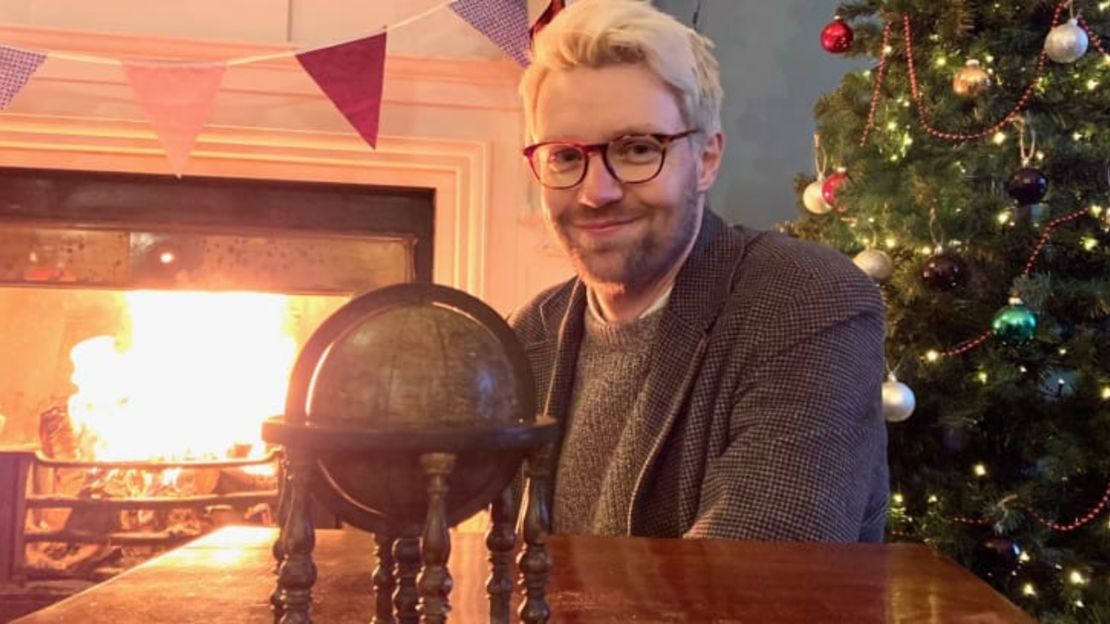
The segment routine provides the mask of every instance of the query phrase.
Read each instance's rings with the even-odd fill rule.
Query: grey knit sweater
[[[562,449],[556,476],[553,519],[555,533],[623,535],[628,533],[626,513],[632,493],[627,486],[635,481],[635,475],[624,474],[636,468],[627,460],[637,416],[642,409],[641,394],[649,367],[650,350],[663,312],[658,310],[629,323],[607,324],[587,310],[585,314],[585,330],[578,357],[568,428]]]

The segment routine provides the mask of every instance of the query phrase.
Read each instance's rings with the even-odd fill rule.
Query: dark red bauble
[[[827,204],[839,211],[843,211],[843,207],[837,204],[837,194],[839,190],[848,180],[846,173],[839,171],[825,178],[822,185],[822,197]]]
[[[846,52],[850,49],[854,38],[854,31],[838,17],[823,28],[821,32],[821,44],[824,49],[830,53],[839,54]]]
[[[959,286],[963,279],[965,273],[963,264],[955,257],[945,254],[938,254],[931,257],[925,264],[922,271],[922,279],[929,288],[935,291],[942,292],[951,290]]]
[[[1022,205],[1034,204],[1042,200],[1048,190],[1048,181],[1044,174],[1038,169],[1030,167],[1023,167],[1012,174],[1007,183],[1007,193]]]

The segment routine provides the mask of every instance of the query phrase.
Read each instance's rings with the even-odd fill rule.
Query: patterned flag
[[[22,89],[46,58],[46,54],[20,50],[0,45],[0,111],[4,110],[17,93]]]
[[[524,0],[457,0],[449,5],[452,10],[498,46],[522,66],[528,65],[530,44],[529,33],[530,27],[527,8]]]
[[[209,118],[226,66],[221,63],[186,63],[123,61],[123,68],[139,104],[158,136],[174,174],[181,178],[198,135]]]
[[[387,37],[384,33],[350,42],[297,54],[297,60],[354,128],[371,147],[376,147],[380,119]]]

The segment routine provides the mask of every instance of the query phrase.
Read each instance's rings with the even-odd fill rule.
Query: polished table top
[[[658,623],[701,622],[722,624],[831,623],[1031,623],[1035,621],[964,569],[920,544],[846,545],[551,536],[549,544],[555,563],[548,592],[554,623]],[[93,588],[19,620],[12,624],[143,622],[153,624],[196,622],[227,624],[273,624],[268,599],[275,582],[270,548],[276,534],[272,528],[227,527],[147,562]],[[314,555],[319,571],[314,593],[313,619],[317,624],[370,622],[373,606],[372,571],[374,564],[372,536],[355,530],[320,530]],[[486,621],[488,610],[484,586],[489,571],[482,535],[454,534],[451,567],[455,582],[449,622],[465,623]]]

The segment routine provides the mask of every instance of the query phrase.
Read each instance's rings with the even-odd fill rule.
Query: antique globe
[[[452,525],[486,507],[516,476],[526,449],[519,438],[535,436],[535,387],[523,350],[505,321],[481,301],[455,289],[427,284],[401,284],[362,295],[342,307],[319,327],[302,350],[292,373],[284,423],[304,426],[304,432],[332,434],[334,444],[321,446],[314,495],[345,521],[373,532],[410,533],[424,521],[428,506],[419,454],[435,450],[457,453],[447,498],[447,519]]]

